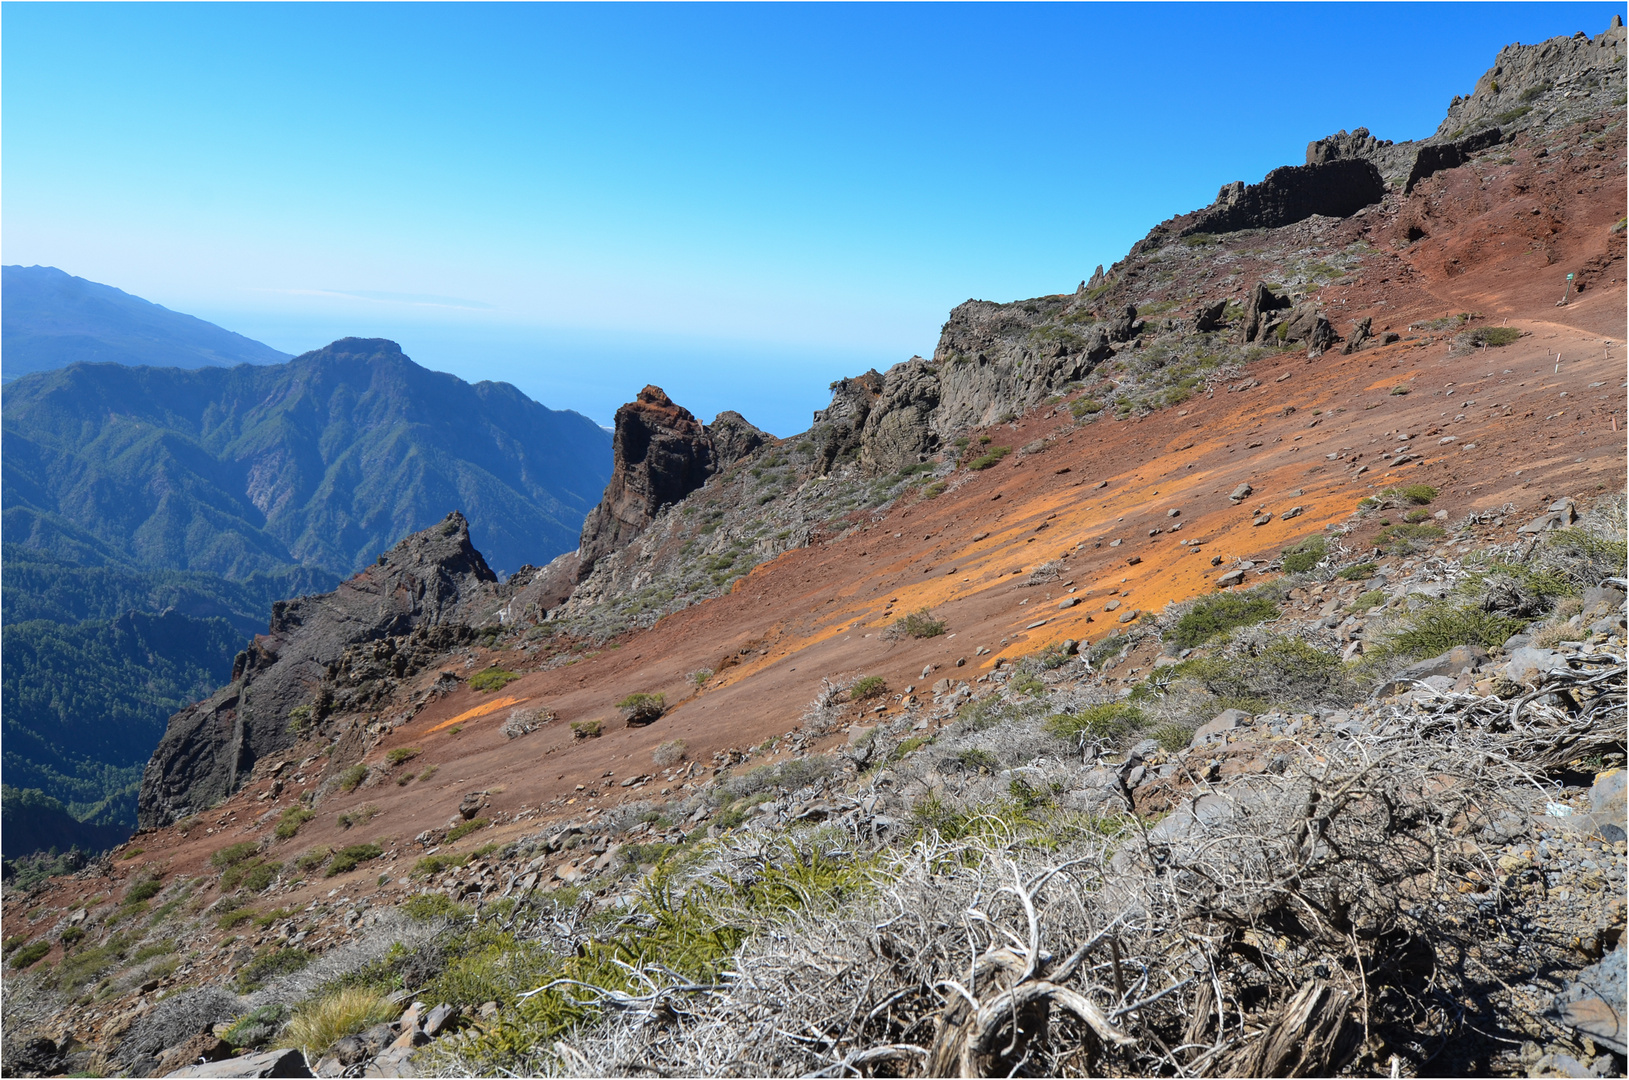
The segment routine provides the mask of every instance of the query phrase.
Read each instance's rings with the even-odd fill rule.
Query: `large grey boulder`
[[[1620,943],[1616,949],[1598,962],[1580,971],[1555,998],[1553,1012],[1555,1019],[1618,1055],[1629,1053],[1626,1038],[1625,1015],[1627,1002],[1625,989],[1629,976],[1625,946]]]
[[[254,1053],[185,1067],[166,1075],[170,1077],[231,1078],[314,1077],[302,1052],[296,1049],[283,1049]]]

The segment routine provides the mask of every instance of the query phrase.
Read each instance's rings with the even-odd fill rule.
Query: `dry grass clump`
[[[660,767],[664,767],[676,764],[686,759],[687,743],[681,739],[675,739],[661,744],[654,750],[652,755],[653,763]]]
[[[395,1020],[400,1010],[390,997],[375,988],[349,985],[305,1003],[294,1012],[281,1040],[283,1045],[301,1049],[310,1061],[315,1061],[341,1038],[360,1032],[373,1025]]]

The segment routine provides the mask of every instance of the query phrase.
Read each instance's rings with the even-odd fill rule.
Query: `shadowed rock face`
[[[649,524],[659,510],[703,486],[716,467],[712,443],[703,425],[690,412],[674,403],[659,387],[646,386],[633,401],[619,408],[615,420],[613,474],[602,499],[585,520],[578,555],[584,575],[598,559],[623,547]]]
[[[1380,201],[1386,193],[1385,181],[1373,163],[1363,159],[1340,158],[1315,164],[1283,167],[1270,171],[1261,183],[1248,186],[1238,182],[1222,187],[1216,202],[1183,231],[1183,235],[1198,233],[1228,233],[1253,228],[1277,228],[1317,215],[1345,217],[1370,204]]]
[[[210,806],[238,788],[260,758],[292,746],[291,713],[309,706],[312,721],[319,720],[330,704],[323,679],[351,645],[409,635],[427,628],[462,624],[470,602],[498,580],[470,540],[467,520],[454,512],[442,522],[401,541],[377,563],[341,584],[334,592],[276,603],[268,630],[235,660],[232,682],[206,700],[175,714],[146,768],[137,802],[140,827],[157,827]]]

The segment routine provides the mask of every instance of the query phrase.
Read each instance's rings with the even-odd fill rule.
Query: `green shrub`
[[[900,633],[916,639],[932,638],[944,634],[947,628],[944,622],[934,618],[931,611],[925,607],[915,612],[910,613],[896,620],[893,625]]]
[[[1387,602],[1387,595],[1384,590],[1375,589],[1364,592],[1354,599],[1351,606],[1353,611],[1357,613],[1363,613],[1374,607],[1382,605]]]
[[[1442,527],[1434,524],[1416,523],[1387,524],[1376,537],[1376,544],[1396,555],[1404,555],[1417,551],[1423,543],[1443,538],[1447,533]]]
[[[336,1042],[347,1036],[359,1033],[376,1024],[389,1022],[399,1016],[401,1009],[387,994],[370,987],[346,986],[327,993],[300,1006],[290,1020],[283,1040],[286,1045],[302,1049],[309,1060],[316,1061]]]
[[[275,880],[282,867],[282,863],[258,858],[234,865],[222,874],[221,887],[228,890],[240,887],[245,890],[254,893],[261,892]]]
[[[1337,572],[1337,576],[1348,581],[1365,580],[1373,576],[1378,567],[1375,563],[1365,562],[1346,567]]]
[[[1405,396],[1411,392],[1410,386],[1399,384],[1392,387],[1390,394],[1392,396]]]
[[[1407,511],[1403,516],[1403,520],[1408,523],[1417,523],[1428,520],[1432,516],[1430,512],[1423,509],[1417,508]]]
[[[1443,600],[1408,615],[1402,625],[1380,643],[1379,654],[1407,657],[1425,657],[1438,655],[1456,646],[1474,644],[1489,648],[1496,647],[1526,626],[1526,621],[1486,611],[1475,605],[1457,605]]]
[[[1045,683],[1034,671],[1019,669],[1009,681],[1007,685],[1009,692],[1026,695],[1032,698],[1039,698],[1045,695],[1047,688]]]
[[[929,736],[912,736],[902,741],[890,755],[890,760],[899,761],[911,753],[933,742],[933,738]]]
[[[689,680],[695,688],[699,689],[705,686],[713,677],[715,673],[711,668],[702,668],[690,673]]]
[[[574,738],[578,739],[599,738],[602,733],[602,722],[596,719],[581,721],[574,721],[569,725]]]
[[[314,812],[302,806],[292,806],[284,810],[274,830],[275,837],[280,840],[292,839],[304,824],[316,816]]]
[[[128,850],[119,857],[126,861],[134,859],[145,852],[145,848],[137,847]]]
[[[483,693],[495,691],[520,678],[518,674],[493,666],[470,677],[468,684],[472,690]]]
[[[879,675],[872,675],[859,678],[847,688],[850,700],[855,701],[861,701],[879,697],[887,693],[888,689],[885,678]]]
[[[281,1003],[272,1003],[255,1009],[234,1021],[222,1036],[222,1040],[237,1048],[250,1048],[262,1046],[274,1036],[289,1016],[289,1008]]]
[[[1284,550],[1282,557],[1282,568],[1287,573],[1299,573],[1311,570],[1325,557],[1327,549],[1325,537],[1319,535],[1311,537],[1292,547]]]
[[[353,792],[366,778],[369,771],[366,765],[358,763],[351,766],[339,775],[337,782],[340,789],[345,792]]]
[[[1148,733],[1164,750],[1174,753],[1187,748],[1192,740],[1195,728],[1175,723],[1167,723],[1156,726]]]
[[[1144,719],[1142,711],[1135,706],[1123,703],[1107,703],[1088,706],[1075,713],[1059,713],[1048,718],[1045,723],[1046,730],[1059,738],[1074,739],[1082,736],[1100,739],[1113,738],[1140,727]]]
[[[976,471],[981,471],[994,466],[1011,453],[1011,448],[1004,446],[991,446],[985,452],[968,462],[968,469]]]
[[[618,702],[617,707],[622,710],[625,720],[629,726],[649,724],[662,716],[665,711],[665,695],[658,693],[633,693]]]
[[[404,914],[417,921],[430,921],[440,919],[455,919],[466,918],[473,914],[473,908],[457,903],[443,893],[419,893],[398,907]]]
[[[16,934],[4,938],[0,943],[0,956],[9,957],[12,952],[28,942],[28,936],[24,934]]]
[[[64,929],[59,935],[59,939],[64,949],[68,949],[84,939],[86,932],[80,926],[71,926]]]
[[[14,950],[8,963],[14,970],[22,970],[32,966],[49,953],[52,947],[51,943],[46,940],[39,940]]]
[[[463,866],[469,859],[469,853],[458,854],[440,852],[420,858],[414,865],[413,873],[418,876],[425,877],[431,876],[446,869]]]
[[[130,886],[125,895],[124,901],[125,905],[133,905],[152,898],[162,890],[162,882],[151,877],[137,882]]]
[[[1514,343],[1523,335],[1518,328],[1482,326],[1476,328],[1463,336],[1469,345],[1476,346],[1502,347]]]
[[[331,877],[348,872],[364,862],[377,858],[383,854],[383,849],[378,845],[371,842],[347,846],[336,853],[324,873],[324,877]]]
[[[323,866],[333,854],[332,849],[325,846],[306,851],[295,860],[296,867],[303,872],[309,872]]]
[[[935,499],[944,493],[948,489],[948,484],[944,481],[934,481],[923,486],[921,492],[924,499]]]
[[[1180,648],[1194,648],[1233,629],[1258,623],[1276,617],[1279,611],[1277,602],[1269,595],[1252,591],[1244,594],[1224,593],[1202,598],[1179,619],[1169,638]]]
[[[1070,404],[1070,412],[1078,420],[1101,412],[1105,404],[1101,401],[1089,398],[1080,398]]]
[[[246,908],[234,908],[218,915],[216,922],[218,928],[224,930],[230,930],[250,921],[255,917],[254,909]]]
[[[417,747],[397,747],[387,751],[386,758],[388,766],[394,768],[420,755],[422,751]]]
[[[1430,504],[1438,495],[1438,489],[1426,484],[1420,483],[1385,490],[1381,494],[1401,502],[1421,506]]]
[[[1321,651],[1298,637],[1281,636],[1271,639],[1264,647],[1237,655],[1205,657],[1188,661],[1177,669],[1181,678],[1194,680],[1209,693],[1226,701],[1270,702],[1274,705],[1343,702],[1356,692],[1338,655]]]
[[[290,732],[296,735],[302,734],[312,726],[315,720],[314,708],[308,704],[297,706],[289,711],[287,725]]]
[[[1001,762],[992,752],[978,748],[966,748],[939,760],[936,767],[942,772],[956,772],[960,771],[993,773],[1001,768]]]
[[[463,837],[488,826],[489,819],[478,817],[459,824],[450,829],[446,836],[446,843],[452,843]]]
[[[211,865],[217,868],[226,868],[242,861],[257,853],[260,847],[255,842],[245,841],[230,845],[215,852],[211,855]]]

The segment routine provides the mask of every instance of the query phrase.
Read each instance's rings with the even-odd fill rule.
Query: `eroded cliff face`
[[[386,679],[403,677],[435,655],[469,637],[471,619],[480,604],[498,600],[497,578],[470,541],[468,521],[454,512],[439,524],[402,540],[376,564],[344,582],[334,592],[275,603],[267,633],[257,637],[235,662],[232,681],[211,697],[174,715],[145,771],[137,807],[141,828],[155,828],[210,806],[237,790],[259,759],[292,746],[302,730],[317,724],[330,712],[367,704],[334,679],[350,649],[371,642]],[[388,695],[390,686],[369,682],[369,693]]]

